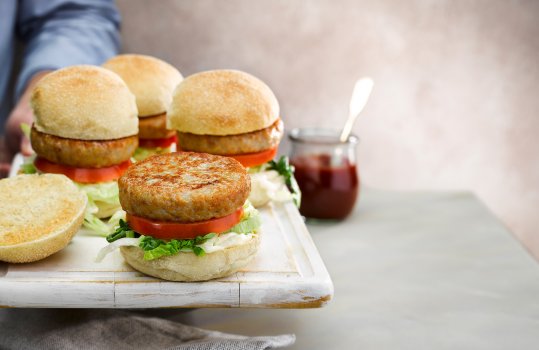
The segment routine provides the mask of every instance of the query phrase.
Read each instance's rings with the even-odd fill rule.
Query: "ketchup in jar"
[[[295,129],[290,132],[289,136],[293,146],[290,160],[295,168],[295,177],[302,192],[302,197],[300,209],[300,213],[308,218],[341,220],[347,217],[353,210],[359,191],[359,178],[357,173],[355,147],[357,143],[357,137],[351,135],[346,142],[339,142],[339,131],[319,129]]]

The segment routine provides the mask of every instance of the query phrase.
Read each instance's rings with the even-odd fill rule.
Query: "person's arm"
[[[45,72],[76,64],[93,64],[98,65],[117,53],[119,48],[119,33],[120,17],[113,0],[22,0],[19,4],[17,24],[17,34],[24,44],[25,48],[21,71],[17,80],[16,90],[17,104],[9,117],[6,126],[6,144],[9,151],[13,154],[21,150],[21,145],[27,144],[23,137],[20,127],[21,122],[31,123],[33,118],[29,103],[30,94],[34,84],[42,77]]]

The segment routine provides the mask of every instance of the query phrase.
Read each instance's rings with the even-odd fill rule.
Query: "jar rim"
[[[355,134],[350,134],[348,138],[345,142],[341,142],[340,139],[341,130],[334,129],[311,127],[306,128],[295,128],[289,131],[288,136],[289,139],[294,142],[305,143],[317,144],[332,145],[355,144],[359,143],[359,139]]]

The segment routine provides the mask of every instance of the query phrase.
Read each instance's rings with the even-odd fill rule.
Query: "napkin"
[[[150,312],[139,312],[103,309],[6,309],[0,312],[0,349],[143,349],[176,349],[181,350],[194,349],[198,350],[225,349],[245,350],[250,349],[271,349],[289,346],[295,342],[295,336],[291,334],[272,336],[251,337],[201,329],[160,317],[152,316]]]

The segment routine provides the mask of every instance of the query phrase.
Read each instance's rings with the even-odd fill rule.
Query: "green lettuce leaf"
[[[248,200],[244,205],[244,212],[242,218],[239,223],[223,233],[233,232],[238,233],[242,233],[244,234],[256,232],[262,223],[258,210],[257,211]]]
[[[126,238],[135,238],[140,237],[139,246],[144,252],[144,260],[153,260],[161,257],[174,255],[180,252],[193,252],[196,256],[201,256],[205,255],[205,251],[200,246],[210,239],[216,236],[216,233],[211,233],[191,239],[173,239],[168,241],[147,236],[141,235],[131,229],[128,223],[121,218],[114,232],[108,233],[106,239],[110,243]],[[234,232],[240,234],[244,234],[256,232],[261,224],[259,212],[247,201],[244,205],[244,211],[240,222],[230,229],[222,233]]]
[[[210,233],[203,236],[198,236],[194,239],[189,239],[179,240],[173,239],[169,241],[166,241],[148,236],[141,236],[139,247],[144,250],[144,260],[153,260],[165,256],[172,256],[182,251],[187,252],[193,251],[198,256],[203,256],[206,252],[201,248],[198,245],[202,244],[216,235],[215,233]]]
[[[31,125],[30,125],[26,123],[21,123],[20,126],[21,130],[25,136],[29,139],[30,139],[31,129]]]
[[[119,219],[119,223],[118,227],[116,227],[115,231],[109,234],[108,234],[106,238],[109,243],[111,243],[122,238],[135,238],[140,236],[140,235],[132,230],[127,223],[127,222],[122,219]]]
[[[23,157],[23,164],[20,166],[19,173],[26,174],[34,174],[38,172],[34,164],[35,156],[36,155],[30,155],[32,156],[27,156]]]
[[[31,163],[23,163],[20,167],[20,173],[25,174],[33,174],[37,173],[37,170],[33,163],[33,162]]]
[[[295,205],[299,208],[301,201],[301,192],[294,176],[294,166],[290,165],[288,157],[282,155],[277,162],[273,160],[267,163],[270,170],[276,170],[280,175],[284,177],[285,183],[290,191]]]

